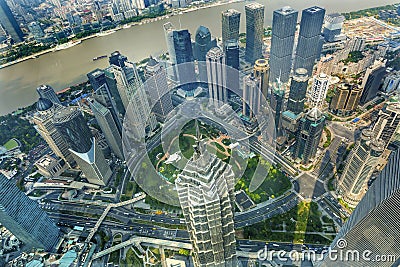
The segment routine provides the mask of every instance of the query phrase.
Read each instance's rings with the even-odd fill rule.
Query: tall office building
[[[339,261],[326,257],[320,266],[323,267],[334,267],[338,266],[349,267],[355,267],[374,266],[387,267],[398,266],[400,262],[400,236],[398,231],[400,227],[400,208],[399,204],[400,194],[400,150],[392,153],[387,164],[357,206],[347,221],[341,228],[335,239],[331,245],[331,249],[339,251],[335,255],[345,254],[352,251],[359,251],[359,260],[345,260]],[[380,255],[393,255],[394,259],[378,262],[370,261]],[[338,245],[338,241],[343,239],[346,240],[346,245],[343,249],[343,242]],[[370,250],[370,254],[366,253],[364,258],[362,253]]]
[[[91,100],[90,105],[91,109],[102,132],[107,143],[111,149],[114,154],[120,159],[124,159],[121,134],[118,129],[117,124],[114,119],[109,109],[108,109],[103,105],[95,100]]]
[[[269,83],[270,67],[267,60],[265,59],[257,59],[253,67],[253,73],[255,77],[259,77],[261,80],[261,90],[265,98],[268,98],[270,94],[269,89]]]
[[[352,207],[355,207],[365,194],[368,189],[368,182],[372,174],[376,169],[379,160],[385,148],[385,143],[381,140],[375,138],[374,132],[368,129],[363,129],[360,139],[350,153],[347,160],[343,173],[338,182],[338,193],[347,204]]]
[[[335,42],[337,37],[341,34],[342,29],[345,18],[344,16],[338,13],[334,13],[332,14],[328,14],[325,18],[325,20],[323,30],[323,35],[326,42]]]
[[[291,81],[290,88],[289,97],[287,105],[287,110],[291,111],[292,113],[297,115],[298,114],[302,113],[304,109],[304,102],[305,102],[309,78],[307,70],[303,68],[298,68],[300,69],[296,69]]]
[[[227,103],[228,98],[228,94],[226,84],[227,83],[226,78],[226,68],[224,63],[225,61],[225,57],[223,52],[219,47],[214,47],[208,51],[206,57],[207,77],[208,83],[209,101],[210,105],[215,108],[219,108],[225,103]]]
[[[294,69],[301,68],[305,68],[308,72],[308,73],[312,74],[313,69],[315,62],[319,57],[321,53],[323,42],[323,38],[321,34],[322,27],[324,20],[325,13],[325,9],[315,6],[306,9],[302,11],[302,16],[300,25],[300,29],[298,43],[296,50],[296,55],[295,60]]]
[[[329,86],[329,76],[323,73],[318,74],[320,75],[314,77],[313,83],[310,94],[310,100],[309,98],[312,107],[316,107],[318,108],[322,107],[325,101],[325,100]]]
[[[204,26],[199,26],[199,27],[196,32],[195,38],[194,49],[194,58],[197,60],[198,64],[199,78],[201,82],[206,82],[207,80],[206,56],[207,52],[213,47],[216,47],[217,45],[216,39],[212,37],[210,32],[208,28]]]
[[[152,110],[156,116],[159,121],[164,121],[169,113],[173,110],[173,106],[169,89],[167,79],[167,75],[166,70],[162,67],[160,63],[153,58],[150,59],[146,66],[145,73],[146,82],[145,83],[146,87],[145,88],[150,98],[150,105],[152,106]]]
[[[227,81],[228,97],[230,97],[231,96],[233,92],[239,93],[240,89],[239,66],[240,65],[239,60],[239,46],[238,41],[234,40],[229,40],[225,42],[224,52],[225,50],[225,63],[227,67]]]
[[[123,118],[125,114],[126,111],[119,92],[118,89],[117,83],[112,66],[108,66],[108,67],[103,70],[103,71],[105,75],[106,83],[113,100],[115,104],[116,109],[120,117]]]
[[[270,56],[270,66],[271,70],[270,77],[270,83],[276,82],[278,78],[283,82],[288,82],[290,75],[292,63],[292,59],[295,37],[296,28],[298,15],[297,11],[290,7],[284,7],[273,12],[272,32]]]
[[[196,87],[196,79],[194,62],[194,58],[192,49],[191,36],[188,30],[174,30],[172,36],[173,34],[173,38],[174,50],[176,59],[175,61],[177,65],[177,71],[180,85],[183,90],[185,90],[187,95],[193,95],[193,92]]]
[[[229,9],[221,13],[222,17],[222,42],[224,46],[228,40],[239,41],[239,40],[240,18],[241,14],[240,12],[234,9]]]
[[[48,99],[53,103],[57,104],[61,104],[61,103],[57,95],[52,87],[48,85],[40,85],[40,86],[36,88],[36,90],[40,98],[43,98]]]
[[[16,44],[23,41],[24,35],[14,16],[7,3],[5,0],[0,0],[0,22]]]
[[[54,125],[61,134],[63,138],[68,145],[71,152],[76,162],[82,171],[89,183],[100,185],[105,185],[111,176],[112,172],[102,152],[95,141],[89,128],[83,116],[76,107],[69,107],[56,113],[53,118]]]
[[[362,93],[360,100],[360,104],[363,105],[372,100],[377,96],[380,87],[383,82],[383,79],[386,73],[386,70],[385,63],[380,61],[376,61],[375,63],[366,70],[362,83],[363,92]]]
[[[349,116],[355,111],[358,106],[362,91],[362,89],[359,85],[355,84],[354,85],[345,83],[340,83],[342,84],[337,85],[335,89],[335,93],[330,104],[330,108],[331,112],[337,115],[344,116]]]
[[[258,3],[254,2],[246,5],[245,7],[246,19],[246,48],[245,55],[246,61],[252,64],[258,59],[263,57],[262,49],[263,45],[264,27],[264,6]]]
[[[325,118],[321,111],[316,108],[312,108],[304,117],[300,119],[299,126],[297,133],[294,157],[298,159],[301,159],[303,164],[307,164],[311,159],[315,157],[325,124]]]
[[[259,114],[261,107],[261,82],[260,78],[256,78],[253,74],[252,74],[245,76],[243,79],[243,101],[242,114],[248,118],[253,120],[254,115]]]
[[[28,250],[32,248],[39,248],[54,252],[54,250],[60,240],[61,235],[60,231],[55,224],[53,220],[49,218],[47,214],[41,209],[36,201],[32,200],[21,191],[17,187],[13,182],[0,173],[0,223],[5,227],[23,243],[27,246]]]
[[[286,84],[285,84],[278,80],[278,81],[272,84],[272,92],[270,100],[270,104],[272,112],[274,116],[275,124],[275,130],[276,136],[281,136],[282,134],[282,122],[281,117],[284,107],[285,88]]]
[[[73,158],[68,145],[64,140],[59,132],[54,125],[53,121],[53,117],[55,113],[60,112],[65,108],[60,105],[52,103],[49,99],[45,98],[40,98],[37,102],[37,112],[33,116],[33,123],[34,121],[36,131],[39,133],[49,146],[52,151],[59,157],[65,161],[68,165],[72,167],[76,165],[75,161]]]
[[[91,141],[92,144],[90,150],[84,153],[77,152],[75,151],[71,151],[78,165],[82,171],[85,177],[89,183],[98,185],[103,186],[107,184],[112,175],[112,171],[109,166],[99,145],[97,140],[93,137]]]
[[[193,246],[193,256],[194,266],[214,267],[215,266],[237,266],[235,233],[233,216],[234,208],[234,174],[230,166],[208,152],[203,141],[198,139],[202,138],[198,134],[197,137],[195,151],[183,170],[176,180],[175,183],[180,203],[189,233],[190,239]]]
[[[376,138],[382,139],[385,143],[385,146],[388,146],[391,142],[395,145],[399,147],[400,145],[400,103],[389,103],[385,108],[379,111],[378,118],[373,127],[373,131]]]
[[[176,29],[172,23],[170,22],[168,22],[163,25],[163,26],[165,38],[166,40],[167,48],[170,60],[172,65],[175,65],[176,63],[175,49],[174,44],[173,33]]]

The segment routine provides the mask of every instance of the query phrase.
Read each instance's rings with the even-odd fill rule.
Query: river
[[[105,68],[108,64],[107,58],[96,61],[91,61],[95,56],[109,54],[117,49],[132,61],[138,61],[152,54],[159,54],[166,51],[166,47],[162,25],[170,20],[177,27],[188,28],[193,36],[198,26],[203,25],[209,28],[213,36],[221,36],[221,12],[229,8],[233,8],[242,12],[241,25],[241,32],[245,32],[244,6],[249,2],[238,2],[212,7],[178,15],[165,19],[120,30],[113,34],[87,40],[78,45],[65,50],[50,53],[43,55],[38,58],[25,61],[0,70],[0,115],[6,114],[15,110],[19,107],[27,106],[37,100],[36,87],[41,84],[49,84],[58,91],[87,79],[85,74],[96,68]],[[394,4],[400,0],[383,0],[378,2],[374,0],[321,0],[313,2],[326,9],[327,13],[352,11],[372,7],[379,5]],[[272,11],[284,6],[289,5],[298,10],[311,6],[310,0],[262,0],[258,1],[266,6],[265,19],[265,26],[271,25]]]

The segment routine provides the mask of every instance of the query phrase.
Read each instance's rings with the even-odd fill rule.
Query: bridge
[[[89,234],[86,240],[85,239],[85,243],[89,243],[99,228],[103,221],[106,217],[109,211],[113,208],[119,207],[127,205],[132,204],[141,200],[143,200],[146,196],[146,194],[142,193],[136,197],[131,199],[123,202],[116,203],[112,203],[107,206],[97,222],[96,223],[94,227]]]

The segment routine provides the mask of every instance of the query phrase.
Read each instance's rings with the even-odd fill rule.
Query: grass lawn
[[[7,150],[11,150],[16,148],[18,147],[18,143],[13,139],[10,140],[6,143],[3,145]]]
[[[133,250],[133,248],[132,248],[128,250],[126,254],[126,258],[120,260],[120,266],[126,267],[135,266],[141,266],[143,265],[143,261],[137,256]]]

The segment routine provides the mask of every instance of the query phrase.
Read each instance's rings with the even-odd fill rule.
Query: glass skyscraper
[[[210,31],[207,27],[200,25],[196,32],[194,47],[194,57],[198,62],[198,67],[200,79],[201,82],[206,82],[207,80],[207,75],[206,62],[205,64],[206,59],[206,55],[209,50],[213,47],[216,47],[217,45],[216,39],[213,39],[211,35]]]
[[[246,51],[245,53],[246,61],[252,64],[254,64],[255,61],[263,56],[262,51],[264,31],[264,6],[258,3],[254,2],[245,6],[246,20]]]
[[[9,35],[10,35],[14,42],[18,43],[23,41],[23,33],[10,9],[5,0],[0,0],[0,22],[3,26]]]
[[[57,104],[61,104],[61,103],[54,90],[51,86],[47,85],[40,85],[36,90],[40,98],[44,98],[49,100],[53,103]]]
[[[321,33],[323,24],[324,23],[325,9],[320,7],[315,6],[306,9],[302,11],[302,16],[300,25],[300,29],[297,48],[296,53],[294,69],[301,68],[305,68],[311,75],[316,60],[319,56],[322,50],[323,38]]]
[[[21,191],[17,187],[13,182],[0,173],[0,223],[5,227],[29,248],[41,248],[47,251],[53,251],[59,241],[60,236],[60,232],[55,224],[39,206],[36,201],[32,200]]]
[[[306,98],[306,94],[309,80],[309,77],[306,69],[302,68],[300,68],[296,70],[291,82],[290,89],[289,97],[287,105],[287,110],[291,111],[294,114],[300,114],[304,109],[304,103]]]
[[[241,14],[240,12],[234,9],[228,9],[230,10],[223,11],[222,14],[222,41],[224,45],[225,45],[228,40],[234,40],[238,42],[239,38],[240,18]]]
[[[292,63],[292,58],[295,36],[298,13],[297,11],[290,7],[284,7],[273,12],[272,33],[271,43],[270,60],[269,62],[270,66],[270,83],[276,82],[279,77],[282,82],[288,82],[290,75]]]

